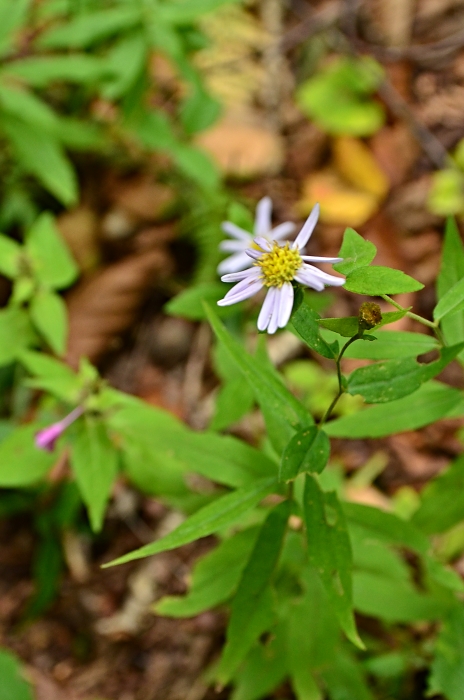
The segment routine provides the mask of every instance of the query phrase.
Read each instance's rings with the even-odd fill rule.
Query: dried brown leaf
[[[141,255],[131,256],[97,273],[77,286],[68,296],[69,330],[67,361],[71,366],[76,367],[82,355],[95,362],[131,324],[147,287],[154,277],[164,276],[169,270],[169,260],[163,250],[154,250]]]

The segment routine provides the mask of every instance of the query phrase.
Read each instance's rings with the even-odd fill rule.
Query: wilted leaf
[[[333,149],[334,163],[339,173],[352,185],[370,193],[380,200],[386,196],[389,186],[388,179],[377,163],[370,150],[363,141],[349,137],[341,137],[334,140]]]
[[[77,367],[80,357],[84,356],[94,361],[104,353],[113,339],[121,333],[130,325],[142,299],[146,288],[152,278],[166,272],[168,264],[166,256],[161,250],[154,250],[142,255],[130,257],[97,273],[77,286],[68,297],[69,330],[67,360],[71,366]]]
[[[337,173],[330,169],[314,173],[306,178],[303,183],[303,193],[298,205],[299,210],[302,215],[308,215],[316,202],[320,203],[320,220],[325,223],[332,224],[342,224],[357,227],[366,222],[378,209],[378,199],[370,193],[353,188],[348,186]]]

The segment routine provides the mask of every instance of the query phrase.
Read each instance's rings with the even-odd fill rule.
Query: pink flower
[[[38,448],[52,452],[54,449],[56,441],[66,428],[81,416],[83,412],[83,408],[79,406],[64,418],[60,421],[53,424],[37,432],[35,436],[35,444]]]
[[[289,321],[293,306],[294,296],[293,281],[321,292],[326,285],[339,286],[345,284],[345,278],[328,274],[308,263],[319,262],[338,263],[343,259],[301,255],[316,225],[319,214],[319,207],[317,203],[294,242],[270,241],[260,235],[254,239],[254,248],[250,248],[245,252],[254,261],[249,268],[242,271],[224,275],[221,279],[224,282],[238,282],[217,305],[224,306],[240,302],[254,295],[264,287],[268,289],[257,323],[258,329],[273,334],[279,328],[285,327]]]

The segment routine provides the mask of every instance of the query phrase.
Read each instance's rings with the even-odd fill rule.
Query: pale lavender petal
[[[286,238],[294,232],[296,225],[292,222],[284,222],[273,229],[269,234],[268,238],[278,241]]]
[[[233,253],[243,251],[251,244],[251,237],[249,241],[237,240],[225,240],[220,243],[219,248],[221,251]]]
[[[310,214],[294,242],[291,248],[300,250],[304,249],[317,223],[319,217],[319,213],[320,209],[319,204],[316,204]]]
[[[310,265],[303,263],[295,277],[305,278],[312,281],[317,280],[322,284],[334,286],[342,286],[345,282],[345,277],[337,277],[324,272]]]
[[[301,284],[309,287],[318,291],[324,291],[324,283],[309,272],[300,268],[300,269],[295,276],[294,279]]]
[[[274,306],[273,313],[271,317],[266,331],[270,334],[274,334],[277,330],[279,326],[279,312],[281,301],[281,296],[282,288],[274,287],[275,292],[274,301]]]
[[[221,227],[223,231],[234,238],[241,240],[248,241],[253,237],[251,233],[245,230],[233,223],[228,221],[224,221],[226,222],[222,222]]]
[[[247,279],[240,282],[231,289],[222,300],[217,302],[218,305],[223,306],[231,305],[237,303],[250,297],[257,293],[263,286],[261,279],[255,280],[251,280]]]
[[[316,256],[310,256],[302,255],[301,258],[306,262],[324,262],[333,264],[335,263],[342,262],[344,258],[335,258]]]
[[[260,247],[263,251],[269,252],[272,250],[272,246],[270,242],[265,238],[261,237],[257,237],[255,238],[254,239],[254,243]]]
[[[220,263],[219,264],[217,269],[219,276],[229,273],[237,272],[249,267],[251,263],[249,258],[246,252],[240,252],[232,255],[227,258]]]
[[[294,292],[292,284],[289,282],[285,282],[280,289],[280,301],[278,313],[278,327],[283,328],[287,325],[292,311],[294,298]]]
[[[272,201],[269,197],[264,197],[257,203],[256,211],[254,229],[254,236],[264,236],[268,234],[271,229],[272,224],[271,223]]]
[[[255,260],[259,260],[262,256],[263,252],[253,249],[247,249],[246,252],[247,256]]]
[[[226,274],[221,277],[221,281],[226,283],[237,282],[245,279],[248,277],[255,277],[259,276],[259,272],[256,267],[252,267],[245,270],[236,272],[231,274]]]
[[[34,441],[37,448],[52,452],[54,449],[56,441],[65,428],[60,421],[41,430],[36,433]]]
[[[268,290],[261,309],[258,319],[257,324],[258,330],[262,331],[266,330],[272,317],[276,312],[275,306],[276,292],[276,288],[271,286]]]

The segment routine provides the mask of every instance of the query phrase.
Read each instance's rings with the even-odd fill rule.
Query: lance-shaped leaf
[[[447,316],[456,314],[464,309],[464,278],[462,278],[448,290],[444,296],[440,299],[433,312],[434,320],[439,321]]]
[[[34,296],[30,305],[30,313],[32,321],[37,329],[45,339],[53,351],[59,356],[63,356],[65,351],[68,332],[68,322],[66,305],[61,296],[46,289],[40,289]]]
[[[408,548],[420,554],[425,554],[429,548],[429,540],[414,525],[392,514],[373,507],[355,503],[347,502],[343,504],[343,509],[349,522],[362,527],[363,529],[368,530],[372,538],[378,540]]]
[[[449,468],[427,484],[421,494],[421,504],[418,510],[413,514],[412,523],[428,534],[432,534],[444,532],[460,522],[464,519],[464,457],[460,456]]]
[[[26,239],[26,250],[34,264],[37,278],[43,284],[54,289],[61,289],[70,285],[76,278],[78,274],[78,268],[58,230],[51,214],[44,212],[34,223],[29,230]]]
[[[321,490],[315,478],[308,474],[305,483],[303,504],[307,538],[309,562],[318,571],[342,628],[349,639],[360,648],[365,648],[357,632],[352,606],[352,559],[351,546],[343,512],[335,492],[326,493]]]
[[[437,278],[437,299],[441,300],[450,289],[460,280],[464,278],[464,247],[455,221],[453,217],[449,217],[446,223],[444,240],[443,245],[440,272]],[[464,340],[464,311],[462,310],[454,314],[444,317],[441,322],[441,326],[444,337],[449,345],[454,345]]]
[[[330,442],[326,433],[315,426],[298,431],[292,438],[283,453],[280,467],[279,476],[279,481],[289,481],[295,478],[300,472],[313,472],[320,473],[325,467],[328,461],[330,453]]]
[[[71,463],[81,495],[88,510],[91,525],[94,532],[98,532],[102,527],[105,510],[118,469],[118,452],[108,436],[105,425],[101,421],[90,418],[85,418],[76,422],[73,430],[71,452]]]
[[[341,248],[338,256],[343,258],[343,261],[334,265],[334,269],[344,275],[352,273],[355,269],[369,265],[375,257],[377,250],[375,245],[371,241],[366,240],[351,228],[347,228],[345,231]]]
[[[296,311],[292,314],[291,321],[291,325],[303,341],[312,349],[328,359],[336,359],[338,354],[338,350],[329,345],[321,336],[318,322],[321,317],[303,301]]]
[[[290,512],[290,502],[284,501],[271,511],[262,526],[255,545],[245,568],[232,604],[231,615],[226,634],[226,642],[217,673],[218,679],[223,683],[227,683],[257,637],[269,628],[269,624],[272,623],[272,596],[269,586],[279,558]]]
[[[441,694],[450,700],[462,700],[463,694],[464,660],[464,611],[461,604],[457,604],[445,621],[442,628],[435,646],[435,656],[429,681],[429,689],[427,695]]]
[[[254,527],[237,533],[219,544],[216,548],[198,561],[194,567],[190,589],[186,596],[166,596],[154,605],[154,611],[159,614],[171,617],[191,617],[222,603],[226,601],[235,591],[241,578],[243,570],[249,558],[259,532],[258,528]]]
[[[34,437],[44,424],[32,423],[15,429],[0,442],[0,486],[7,488],[24,487],[35,483],[42,479],[51,468],[56,460],[56,455],[37,448],[34,442]]]
[[[82,387],[78,377],[68,365],[42,353],[25,350],[19,355],[19,360],[35,378],[27,381],[28,385],[45,390],[59,398],[70,403],[77,403],[78,395]]]
[[[347,390],[351,395],[361,394],[367,403],[386,403],[406,396],[416,391],[422,384],[440,373],[464,349],[464,342],[455,346],[443,348],[440,359],[428,364],[420,364],[413,357],[383,362],[360,368],[356,370],[348,377]]]
[[[0,273],[11,279],[15,278],[19,272],[19,267],[21,252],[21,246],[15,241],[0,233]]]
[[[242,515],[253,508],[266,496],[273,492],[277,486],[276,478],[257,480],[254,484],[235,491],[219,498],[212,503],[204,507],[188,518],[175,530],[159,540],[144,546],[117,559],[105,565],[106,567],[127,562],[179,547],[198,539],[212,534],[235,523]]]
[[[359,331],[359,320],[357,316],[351,316],[353,317],[337,318],[324,318],[318,320],[318,324],[322,327],[337,333],[345,337],[353,337]],[[409,310],[405,309],[401,311],[382,313],[382,321],[373,328],[371,330],[377,329],[383,326],[394,322],[404,317]]]
[[[351,438],[382,437],[393,434],[417,429],[449,416],[460,415],[464,414],[464,404],[461,391],[437,382],[431,382],[423,385],[411,395],[383,405],[371,406],[360,412],[334,420],[326,424],[324,428],[329,436]]]
[[[377,340],[373,343],[364,343],[360,341],[356,341],[348,347],[344,354],[344,358],[369,359],[375,360],[388,359],[396,359],[402,357],[415,357],[433,350],[439,350],[440,346],[435,338],[424,334],[400,331],[376,331],[375,335]]]
[[[206,307],[209,320],[217,337],[227,350],[231,358],[237,365],[251,386],[265,418],[270,440],[277,451],[281,453],[296,429],[314,424],[312,418],[308,412],[302,405],[271,372],[266,369],[263,363],[249,355],[243,347],[228,333],[211,308]]]
[[[401,271],[382,266],[371,266],[356,269],[348,275],[344,286],[348,291],[364,295],[375,296],[395,294],[418,291],[425,286]]]

